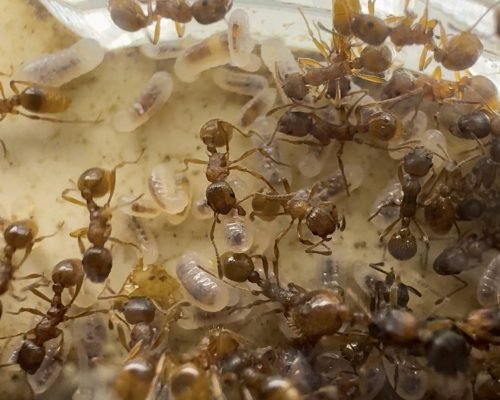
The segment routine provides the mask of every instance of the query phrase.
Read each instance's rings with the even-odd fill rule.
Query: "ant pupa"
[[[237,120],[237,124],[245,128],[250,126],[258,117],[266,115],[272,108],[275,103],[277,95],[276,89],[272,88],[265,88],[255,96],[241,108]]]
[[[183,254],[177,262],[175,270],[175,275],[178,279],[185,293],[187,301],[205,311],[216,312],[221,310],[229,304],[230,300],[230,287],[210,273],[206,272],[211,270],[211,262],[199,254],[192,251]]]
[[[171,95],[173,90],[173,81],[169,73],[164,71],[160,71],[155,73],[146,84],[139,95],[130,106],[115,113],[112,119],[113,127],[119,132],[132,132],[150,120],[153,115],[167,102]]]
[[[226,216],[221,216],[220,221],[221,219],[222,229],[219,235],[223,242],[223,248],[239,253],[248,251],[253,246],[254,238],[254,232],[255,228],[252,223],[237,215],[230,215]]]
[[[238,9],[231,12],[228,21],[228,43],[231,65],[238,67],[243,67],[250,63],[250,55],[254,48],[255,43],[251,36],[249,29],[250,21],[248,14],[245,11]]]
[[[53,53],[43,55],[31,61],[26,62],[22,65],[18,74],[19,79],[43,85],[54,87],[58,87],[75,79],[93,70],[102,63],[105,55],[105,51],[95,39],[83,38],[71,46],[63,50]]]
[[[175,59],[187,48],[193,45],[196,41],[195,37],[189,36],[182,37],[184,38],[162,41],[155,45],[151,43],[145,43],[139,47],[142,54],[147,57],[151,59],[158,60],[162,60]]]

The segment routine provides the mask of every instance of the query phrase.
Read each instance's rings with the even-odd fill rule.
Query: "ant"
[[[409,228],[412,221],[419,231],[426,248],[426,253],[424,265],[426,265],[429,246],[429,240],[423,229],[415,218],[418,206],[417,201],[422,189],[419,179],[427,175],[433,166],[432,155],[425,147],[417,146],[407,153],[399,167],[398,172],[399,180],[401,184],[403,192],[403,198],[399,206],[400,210],[399,218],[389,225],[380,236],[380,242],[390,233],[397,224],[401,222],[401,226],[390,238],[388,244],[388,250],[393,257],[399,260],[408,260],[415,256],[417,249],[416,238]],[[392,202],[382,204],[377,208],[376,212],[369,217],[369,220],[373,219],[385,206],[398,206]]]
[[[87,310],[73,316],[67,316],[66,314],[78,295],[83,282],[84,276],[82,262],[78,259],[65,259],[56,264],[52,271],[51,279],[53,295],[52,299],[48,297],[33,287],[29,288],[31,292],[41,299],[50,303],[49,309],[44,313],[37,309],[23,307],[11,314],[29,313],[43,317],[33,329],[22,333],[0,338],[3,339],[24,335],[24,340],[17,354],[15,363],[19,365],[21,369],[31,375],[35,374],[40,367],[46,354],[46,350],[44,344],[56,338],[60,337],[59,350],[64,346],[64,331],[58,327],[63,322],[83,317],[99,312],[107,312],[107,310]],[[62,297],[64,289],[75,290],[70,300],[67,304],[63,304]],[[1,365],[0,367],[6,367],[14,364],[10,363]]]
[[[279,303],[283,309],[278,311],[283,313],[290,325],[305,339],[315,341],[326,335],[332,335],[338,332],[344,322],[354,322],[358,316],[351,311],[344,301],[342,289],[339,287],[335,289],[322,289],[309,291],[295,284],[291,284],[285,289],[267,278],[263,279],[258,272],[252,259],[257,258],[262,261],[264,273],[267,277],[268,263],[266,257],[261,255],[250,256],[245,253],[235,253],[229,252],[222,255],[218,261],[225,277],[230,280],[238,283],[249,282],[257,285],[261,290],[253,294],[266,296],[267,300],[259,300],[245,307],[251,307],[269,302]],[[237,311],[237,307],[231,311]]]
[[[274,251],[273,272],[279,283],[278,265],[279,255],[279,243],[284,237],[289,232],[296,220],[298,221],[297,230],[297,234],[300,242],[309,246],[305,251],[308,253],[314,253],[328,256],[332,254],[331,249],[324,244],[331,240],[331,236],[337,229],[343,231],[346,226],[345,217],[340,218],[334,203],[330,201],[322,202],[317,205],[313,205],[312,200],[322,184],[317,183],[312,187],[306,199],[297,197],[297,193],[292,192],[290,186],[286,180],[282,181],[287,194],[265,193],[259,193],[255,195],[258,199],[252,202],[253,209],[252,216],[262,217],[263,219],[272,218],[273,216],[286,215],[291,218],[290,222],[284,230],[279,233],[274,243]],[[322,239],[318,242],[314,243],[303,237],[302,224],[304,221],[309,230],[312,234]],[[278,202],[283,209],[282,211],[272,215],[277,209]],[[325,251],[315,250],[318,246],[322,246],[327,249]]]
[[[30,279],[39,275],[29,275],[22,278],[18,278],[14,277],[15,271],[21,267],[30,254],[34,245],[42,241],[55,235],[56,233],[49,235],[37,237],[38,231],[38,227],[36,223],[30,219],[12,222],[3,230],[3,236],[5,243],[3,251],[3,256],[0,262],[0,295],[4,294],[8,291],[12,284],[12,280],[17,279]],[[23,258],[15,265],[13,258],[17,250],[24,250]],[[2,313],[2,305],[0,301],[0,318]]]
[[[375,280],[372,285],[373,294],[370,297],[370,309],[372,312],[381,308],[385,304],[391,304],[401,308],[406,309],[410,299],[410,293],[422,298],[422,294],[418,290],[411,286],[405,284],[401,282],[400,277],[396,275],[393,268],[388,272],[381,268],[385,265],[382,261],[379,263],[370,263],[369,266],[373,269],[384,274],[386,277],[383,281],[379,280]]]
[[[89,213],[90,221],[88,227],[79,229],[70,233],[71,237],[77,238],[80,250],[83,255],[82,263],[86,276],[93,282],[104,282],[111,272],[112,264],[112,258],[111,251],[104,246],[108,240],[113,242],[135,246],[135,245],[110,236],[112,228],[110,222],[114,210],[122,205],[110,207],[110,203],[114,194],[116,177],[116,171],[126,165],[136,164],[142,155],[134,161],[124,161],[118,164],[109,171],[98,167],[90,168],[81,174],[77,183],[77,189],[70,188],[63,191],[62,198],[71,203],[86,207]],[[94,199],[108,195],[108,199],[103,206],[98,205]],[[79,191],[84,202],[67,194],[73,191]],[[82,239],[85,235],[92,246],[85,249]],[[139,199],[142,195],[130,202],[133,203]]]
[[[214,235],[216,223],[219,222],[218,218],[218,214],[227,215],[234,209],[242,216],[246,214],[245,210],[239,204],[251,197],[251,195],[237,201],[234,191],[226,180],[232,170],[243,172],[247,173],[261,180],[271,189],[273,193],[277,193],[274,187],[264,176],[256,172],[235,164],[245,159],[258,152],[265,157],[278,164],[285,165],[273,159],[263,148],[256,148],[248,150],[235,160],[229,160],[229,144],[234,130],[238,132],[245,137],[251,136],[225,121],[218,119],[214,119],[206,122],[200,129],[200,136],[207,149],[209,158],[208,161],[198,159],[188,158],[184,160],[185,167],[184,171],[188,169],[190,164],[196,164],[207,165],[206,174],[206,178],[210,183],[206,189],[206,196],[207,202],[215,214],[214,219],[210,233],[210,238],[218,257],[218,250],[215,243]],[[216,149],[225,145],[225,153],[219,153]],[[220,269],[219,276],[222,276]]]

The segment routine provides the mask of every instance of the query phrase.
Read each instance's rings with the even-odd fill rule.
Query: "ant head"
[[[200,137],[203,143],[206,145],[210,152],[216,152],[215,148],[225,146],[229,143],[232,138],[233,132],[233,126],[229,123],[225,121],[218,119],[211,119],[202,125],[200,129]],[[209,150],[213,149],[214,151]]]
[[[84,277],[83,267],[82,262],[78,259],[66,259],[57,263],[54,267],[52,271],[52,281],[54,284],[58,284],[65,288],[73,287],[81,283]]]
[[[4,230],[4,239],[7,245],[15,249],[23,249],[28,247],[32,243],[38,232],[38,227],[34,221],[30,219],[25,220],[17,221],[8,225]]]
[[[252,273],[255,269],[255,267],[251,257],[244,253],[233,253],[229,252],[221,255],[221,262],[223,269],[225,277],[230,280],[237,282],[243,282],[247,281]]]
[[[197,0],[191,7],[191,11],[194,18],[198,23],[205,25],[211,24],[223,19],[227,12],[231,9],[233,2],[232,0]]]
[[[91,168],[82,173],[79,178],[77,184],[78,190],[82,193],[82,197],[87,198],[87,196],[96,197],[96,198],[105,196],[111,189],[111,175],[110,171],[105,170],[101,168],[95,167],[97,168]]]
[[[403,161],[403,167],[405,172],[412,176],[417,177],[424,177],[429,171],[433,165],[433,156],[431,152],[422,146],[417,146],[412,149],[404,156]]]
[[[129,32],[135,32],[147,26],[148,18],[144,13],[140,5],[134,1],[110,1],[109,4],[111,18],[116,25],[122,29]]]

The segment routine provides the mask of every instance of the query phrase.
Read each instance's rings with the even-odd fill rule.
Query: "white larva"
[[[489,262],[479,280],[476,293],[477,301],[484,307],[488,307],[500,304],[499,303],[500,297],[500,254],[498,254]]]
[[[105,51],[96,40],[84,38],[67,48],[57,52],[43,55],[33,60],[23,64],[18,74],[18,79],[31,81],[37,83],[49,86],[58,87],[75,79],[95,69],[104,60]]]
[[[191,199],[191,185],[185,174],[181,173],[176,173],[171,164],[167,163],[163,163],[154,167],[151,172],[148,181],[149,190],[153,198],[163,210],[166,214],[177,214],[181,213],[189,206]]]
[[[139,95],[130,106],[117,112],[112,119],[112,124],[116,131],[121,132],[132,132],[144,124],[167,102],[171,95],[173,90],[173,81],[169,73],[164,71],[160,71],[155,73],[147,83]]]
[[[188,251],[181,256],[177,263],[175,273],[185,293],[186,300],[195,306],[205,311],[216,312],[221,310],[229,304],[231,298],[229,288],[226,284],[214,276],[205,271],[212,270],[210,260],[205,259],[200,255],[192,251]]]
[[[268,87],[268,82],[266,78],[260,75],[241,72],[235,72],[227,68],[219,68],[213,72],[212,78],[213,78],[215,84],[222,89],[230,92],[247,96],[254,96],[261,92],[263,89]]]

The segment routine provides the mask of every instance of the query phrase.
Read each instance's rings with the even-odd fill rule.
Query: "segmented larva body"
[[[144,124],[167,102],[171,95],[173,90],[173,81],[170,74],[165,71],[155,72],[134,102],[126,108],[117,112],[114,116],[112,120],[113,127],[119,132],[132,132]]]
[[[105,51],[96,40],[84,38],[80,40],[71,46],[63,50],[53,53],[43,55],[22,65],[18,75],[18,79],[25,80],[53,87],[58,87],[79,77],[95,69],[104,60]]]
[[[127,222],[128,227],[132,232],[141,251],[142,255],[143,261],[146,265],[155,263],[158,259],[159,255],[158,243],[152,231],[139,218],[135,217],[129,217]]]
[[[250,126],[258,117],[263,116],[269,111],[271,110],[276,101],[277,93],[276,89],[272,88],[265,88],[255,96],[241,108],[237,121],[237,125],[239,125],[245,128]]]
[[[261,92],[264,89],[268,87],[268,82],[266,78],[261,75],[241,72],[235,72],[226,68],[221,68],[216,70],[215,70],[212,76],[215,84],[222,89],[230,92],[246,96],[254,96]]]
[[[221,310],[228,305],[231,299],[230,291],[228,286],[220,280],[206,271],[211,269],[209,260],[205,260],[198,254],[188,250],[177,262],[175,273],[185,293],[186,300],[195,306],[203,310],[211,312],[216,312]]]
[[[190,184],[186,176],[181,173],[176,173],[171,165],[167,163],[162,163],[153,168],[149,177],[148,182],[149,190],[153,198],[164,211],[168,214],[177,214],[183,212],[189,204],[191,200],[191,195]]]
[[[500,254],[497,254],[486,267],[480,279],[479,280],[476,295],[478,301],[483,307],[487,307],[499,304],[500,294]]]
[[[174,59],[178,57],[185,49],[193,45],[197,41],[191,36],[186,36],[186,37],[178,39],[163,41],[155,45],[149,42],[146,43],[140,46],[140,50],[143,55],[149,58],[157,60],[161,60]]]

